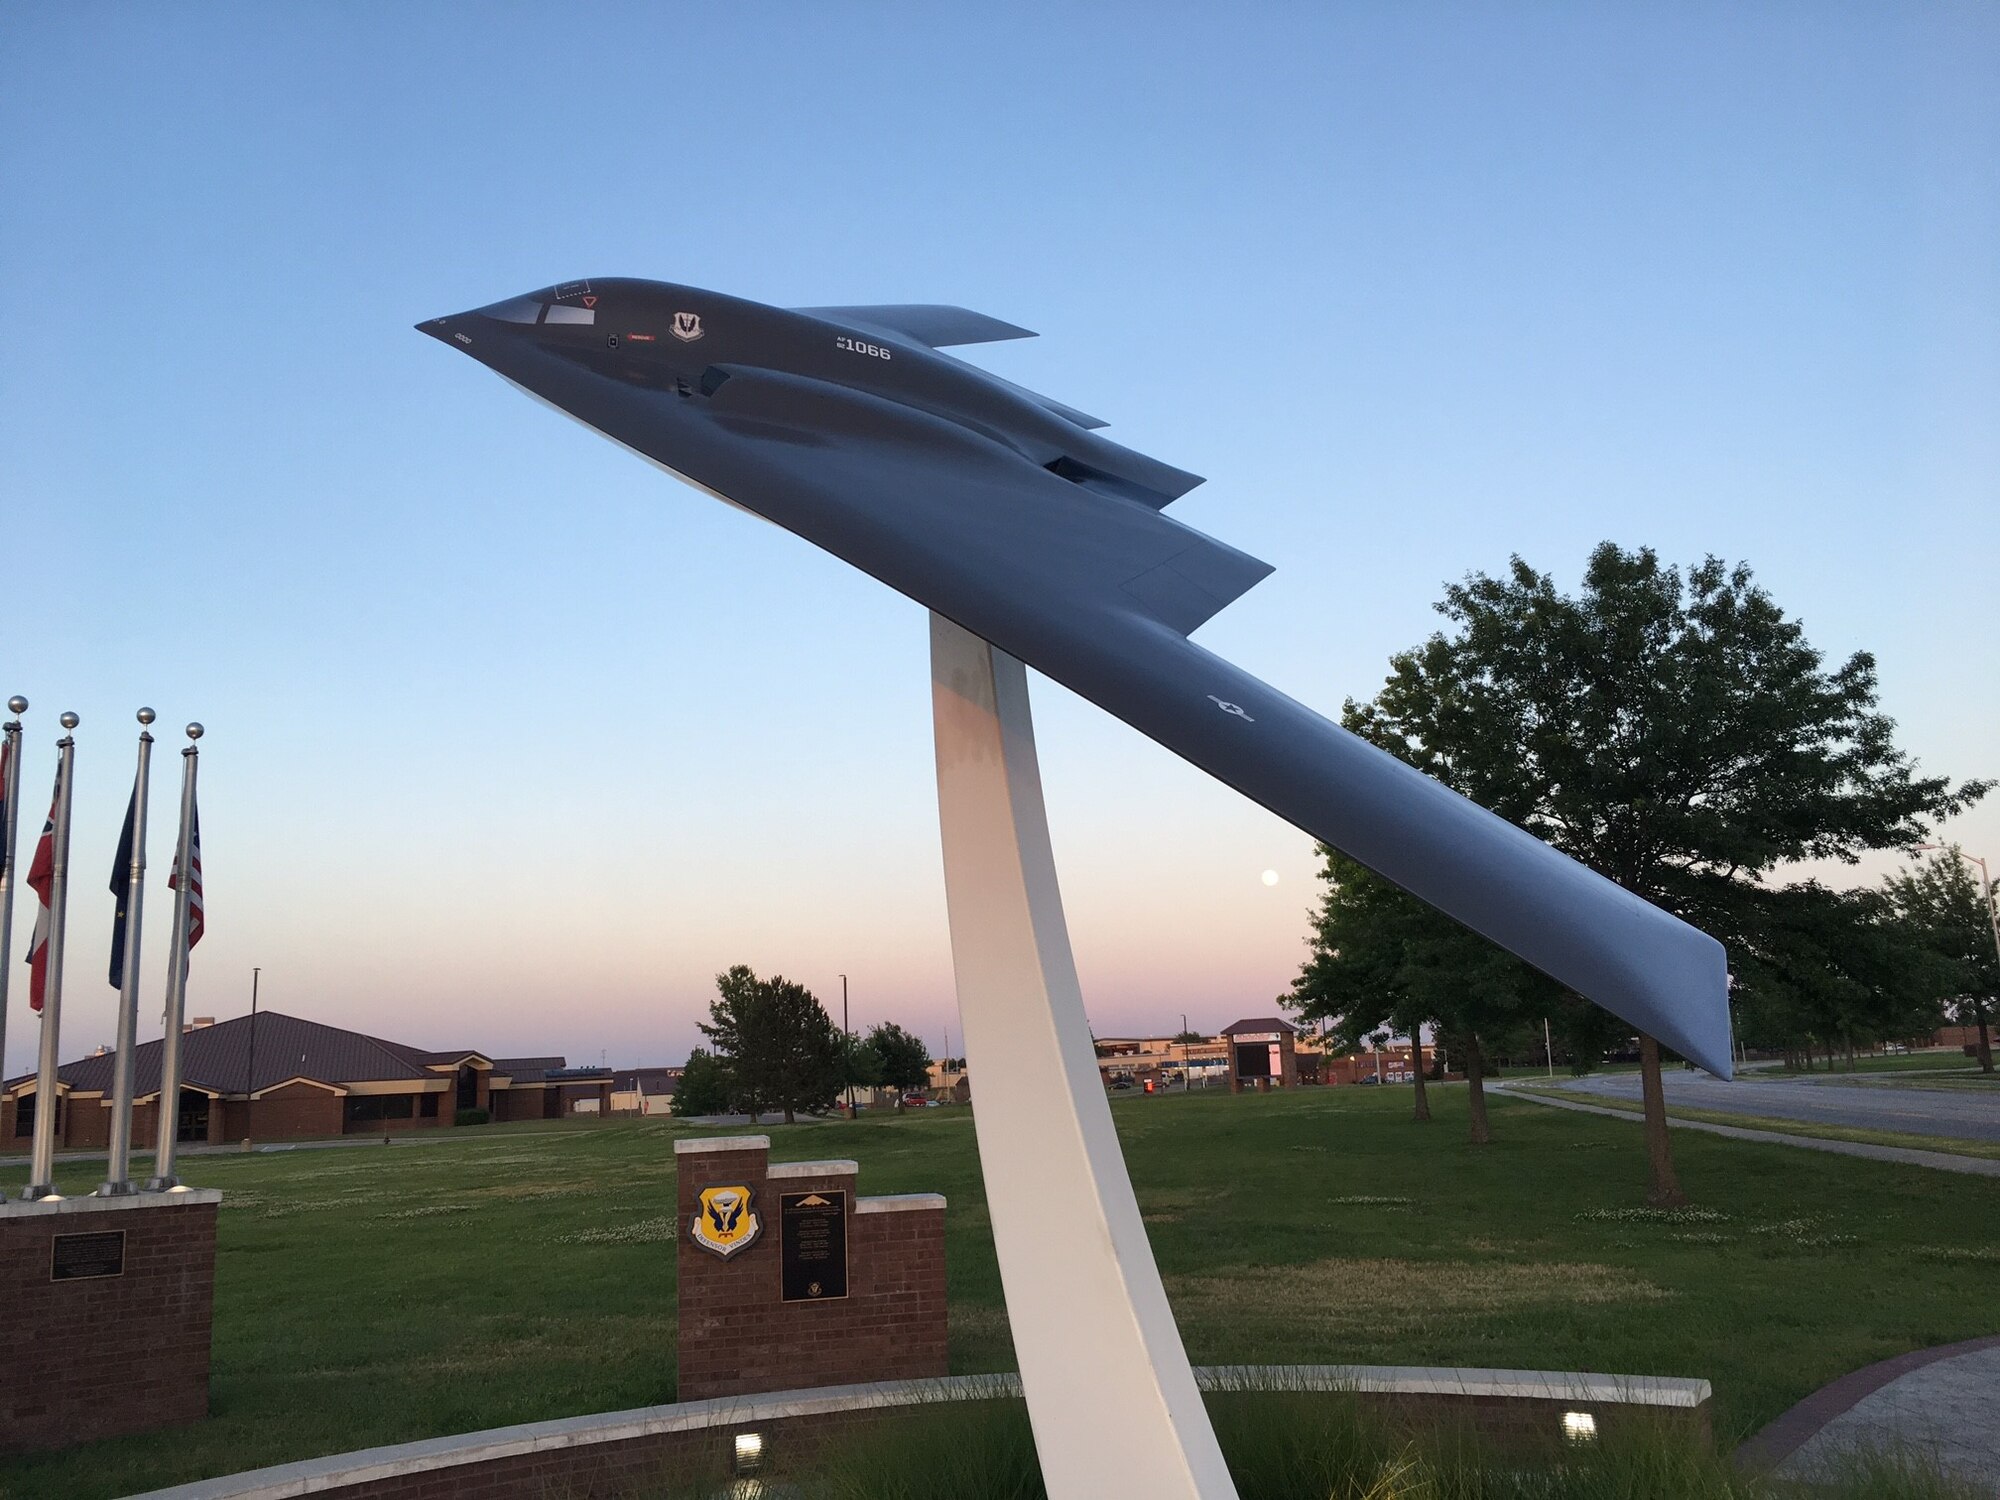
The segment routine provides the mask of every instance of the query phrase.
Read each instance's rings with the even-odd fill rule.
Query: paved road
[[[1798,1080],[1760,1078],[1752,1074],[1728,1084],[1704,1074],[1669,1070],[1662,1076],[1669,1107],[1678,1106],[1789,1120],[1988,1142],[2000,1142],[2000,1089],[1990,1093],[1824,1087]],[[1634,1073],[1560,1081],[1564,1089],[1633,1101],[1640,1099],[1640,1078]]]

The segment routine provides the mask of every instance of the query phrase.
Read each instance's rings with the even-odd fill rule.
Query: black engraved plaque
[[[125,1232],[121,1230],[89,1233],[57,1235],[52,1238],[50,1281],[118,1276],[123,1274]]]
[[[846,1298],[848,1291],[845,1190],[780,1195],[780,1232],[782,1299],[787,1302]]]

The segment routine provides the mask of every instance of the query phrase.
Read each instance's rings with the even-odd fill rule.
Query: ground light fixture
[[[759,1473],[763,1466],[764,1444],[762,1434],[757,1432],[737,1433],[734,1439],[734,1473],[740,1477]]]
[[[1561,1419],[1564,1436],[1572,1443],[1587,1443],[1595,1440],[1597,1433],[1595,1416],[1588,1412],[1566,1411]]]

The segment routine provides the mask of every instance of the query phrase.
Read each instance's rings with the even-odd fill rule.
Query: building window
[[[460,1067],[457,1077],[457,1090],[456,1103],[458,1109],[471,1109],[477,1107],[478,1075],[475,1069],[468,1065]]]
[[[183,1089],[179,1099],[176,1130],[176,1140],[182,1142],[206,1142],[209,1136],[211,1103],[209,1096],[197,1090]]]
[[[413,1097],[409,1094],[349,1095],[344,1102],[344,1119],[348,1125],[412,1118],[414,1113]]]
[[[38,1093],[17,1094],[15,1102],[16,1109],[14,1133],[17,1138],[26,1139],[34,1134]],[[62,1096],[58,1095],[55,1108],[55,1133],[57,1140],[61,1139],[64,1113]]]
[[[439,1113],[439,1100],[440,1096],[436,1093],[425,1093],[420,1098],[419,1113],[422,1118],[433,1119],[437,1118]]]

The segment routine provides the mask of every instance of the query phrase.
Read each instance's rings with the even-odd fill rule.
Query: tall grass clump
[[[1747,1473],[1687,1432],[1626,1417],[1601,1439],[1587,1443],[1503,1444],[1466,1429],[1404,1423],[1341,1392],[1272,1389],[1222,1391],[1206,1401],[1241,1500],[1980,1500],[1979,1488],[1950,1478],[1920,1453],[1858,1453],[1806,1480]],[[1016,1399],[937,1403],[890,1414],[818,1452],[782,1465],[779,1476],[767,1482],[683,1482],[647,1490],[650,1500],[1046,1500],[1025,1406]]]

